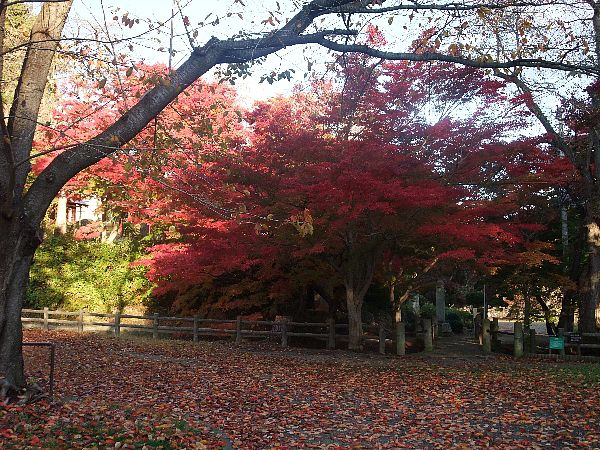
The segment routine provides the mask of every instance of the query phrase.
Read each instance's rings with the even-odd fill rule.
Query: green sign
[[[564,349],[564,337],[550,337],[549,340],[549,349],[562,350]]]

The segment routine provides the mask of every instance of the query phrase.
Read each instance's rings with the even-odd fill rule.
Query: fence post
[[[44,330],[49,331],[49,324],[48,320],[49,316],[49,312],[48,307],[44,307],[43,314],[43,324]]]
[[[383,320],[380,320],[379,327],[379,352],[381,355],[385,355],[386,340],[386,336],[384,323]]]
[[[242,339],[242,323],[241,316],[237,316],[236,321],[236,331],[235,342],[236,344],[240,344]]]
[[[484,319],[482,328],[483,342],[482,348],[484,354],[490,354],[491,352],[491,336],[490,331],[491,327],[491,323],[489,319]]]
[[[563,337],[564,340],[564,328],[560,327],[562,328],[558,328],[558,337]],[[563,346],[560,350],[560,355],[563,356],[565,355],[565,346]]]
[[[116,337],[120,337],[120,324],[121,316],[120,318],[121,312],[117,309],[113,311],[114,317],[114,333]]]
[[[424,319],[423,321],[424,335],[424,351],[429,352],[433,350],[433,346],[432,325],[432,320],[430,319]]]
[[[196,343],[198,342],[198,317],[196,316],[194,316],[193,323],[193,342]]]
[[[537,346],[536,345],[536,330],[532,328],[530,328],[529,333],[530,353],[535,355]]]
[[[287,323],[287,319],[283,319],[280,323],[281,323],[281,334],[282,332],[281,339],[281,345],[283,348],[287,348],[288,346]]]
[[[523,342],[524,354],[528,354],[530,351],[531,346],[529,341],[530,337],[530,325],[524,325],[523,332]]]
[[[329,318],[327,322],[328,322],[328,332],[327,349],[331,350],[335,350],[336,346],[335,339],[335,319],[331,318]]]
[[[405,355],[405,346],[406,342],[405,331],[405,323],[401,322],[396,322],[396,355]]]
[[[491,346],[492,350],[498,349],[500,343],[498,333],[499,335],[499,320],[496,316],[492,320],[491,327],[490,332],[491,330]]]
[[[84,313],[83,310],[81,310],[79,311],[78,324],[78,329],[80,333],[83,333],[84,322],[83,324]]]
[[[153,339],[158,339],[159,318],[159,314],[158,313],[154,313],[153,324]]]
[[[514,322],[514,357],[519,358],[523,356],[523,344],[524,340],[523,331],[523,324],[519,322]]]

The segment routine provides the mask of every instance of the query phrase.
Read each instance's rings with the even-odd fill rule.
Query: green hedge
[[[143,247],[138,243],[128,239],[113,243],[103,243],[95,241],[78,241],[69,236],[50,236],[40,247],[36,253],[31,272],[30,286],[28,291],[26,307],[35,308],[47,307],[56,309],[75,310],[87,308],[91,311],[106,312],[117,308],[122,309],[127,306],[144,304],[150,296],[152,286],[144,276],[145,267],[131,267],[131,263],[143,255]]]
[[[463,332],[465,327],[472,328],[473,324],[473,320],[471,312],[456,309],[452,308],[446,308],[446,320],[451,326],[453,332],[459,334]]]

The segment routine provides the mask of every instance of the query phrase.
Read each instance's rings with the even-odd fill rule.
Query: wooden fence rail
[[[535,329],[524,330],[523,325],[519,322],[515,322],[514,327],[514,331],[499,331],[497,328],[492,334],[492,340],[498,342],[499,336],[509,336],[513,339],[514,348],[513,353],[515,357],[520,357],[524,353],[537,354],[541,343],[543,349],[548,349],[549,353],[551,352],[549,340],[554,337],[543,334],[537,334]],[[600,333],[584,333],[566,332],[561,328],[558,329],[557,337],[561,337],[564,339],[562,348],[558,349],[560,355],[565,356],[565,348],[572,348],[576,350],[578,356],[581,356],[581,349],[600,349]]]
[[[282,347],[288,347],[289,337],[303,337],[324,340],[327,349],[335,349],[337,341],[348,341],[348,335],[339,332],[348,330],[348,324],[336,323],[331,319],[324,323],[312,322],[277,321],[250,321],[239,317],[235,320],[208,319],[197,317],[178,317],[154,315],[138,315],[124,314],[116,310],[112,313],[96,313],[84,311],[69,312],[65,311],[52,311],[46,308],[41,310],[23,309],[22,323],[40,324],[45,331],[62,326],[69,326],[81,332],[91,327],[106,328],[118,338],[124,329],[151,333],[154,339],[158,339],[160,334],[191,335],[194,342],[198,342],[200,336],[221,337],[233,337],[236,343],[240,343],[244,337],[280,337]],[[405,351],[405,326],[400,327],[393,334],[381,323],[375,326],[367,324],[363,326],[363,340],[377,343],[380,354],[385,354],[386,342],[396,342],[395,348],[396,354],[403,355]],[[426,329],[432,335],[424,338],[429,351],[429,343],[434,339],[435,328],[430,325]]]

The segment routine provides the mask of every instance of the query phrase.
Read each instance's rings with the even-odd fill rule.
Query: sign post
[[[559,350],[559,353],[560,353],[564,352],[565,344],[564,337],[562,336],[551,336],[549,339],[549,354],[551,354],[553,349],[554,350]],[[557,359],[558,361],[558,356],[559,354],[557,354]]]
[[[569,335],[569,343],[572,344],[576,345],[577,349],[577,355],[581,357],[581,351],[582,335],[577,333],[575,333]]]

